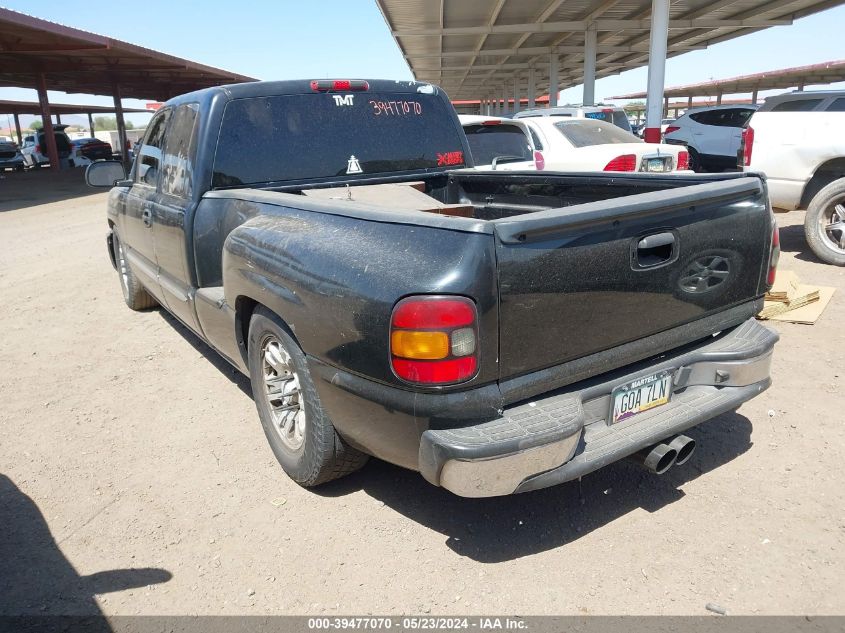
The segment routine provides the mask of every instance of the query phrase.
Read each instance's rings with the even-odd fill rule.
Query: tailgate
[[[772,226],[765,185],[757,176],[681,187],[534,213],[495,221],[500,299],[500,378],[504,379],[607,350],[723,311],[727,308],[759,297],[764,293]]]

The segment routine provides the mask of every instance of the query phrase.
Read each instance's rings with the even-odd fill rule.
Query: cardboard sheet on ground
[[[800,283],[797,274],[792,271],[786,270],[779,270],[776,275],[775,282],[770,290],[766,295],[766,301],[788,302],[794,300],[798,293]]]
[[[819,292],[819,299],[809,304],[769,318],[772,320],[812,325],[821,315],[835,292],[835,288],[819,286],[817,288]]]

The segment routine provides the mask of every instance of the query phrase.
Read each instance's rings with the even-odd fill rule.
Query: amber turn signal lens
[[[429,360],[446,358],[450,351],[450,344],[448,335],[444,332],[419,331],[407,330],[394,330],[391,335],[391,351],[394,356],[410,359],[429,359]]]

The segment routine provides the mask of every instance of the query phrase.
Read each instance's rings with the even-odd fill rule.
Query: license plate
[[[665,159],[661,158],[648,158],[646,165],[646,171],[651,172],[666,172],[666,163]]]
[[[611,399],[612,405],[611,424],[626,420],[642,412],[650,410],[668,403],[670,399],[674,370],[667,370],[645,377],[641,378],[621,386],[613,390]]]

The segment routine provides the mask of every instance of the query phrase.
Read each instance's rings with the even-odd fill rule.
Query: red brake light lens
[[[667,135],[672,133],[681,129],[679,126],[668,126],[665,132],[664,131],[664,135]]]
[[[535,150],[533,153],[533,156],[535,164],[535,169],[539,171],[544,170],[545,166],[544,154],[540,151]]]
[[[689,170],[689,153],[686,151],[679,151],[677,159],[677,170]]]
[[[482,125],[487,126],[489,126],[500,125],[502,122],[498,120],[486,120],[482,122]]]
[[[474,376],[478,368],[478,342],[477,311],[474,303],[466,297],[435,295],[411,296],[397,303],[392,313],[390,333],[391,365],[396,376],[407,382],[422,385],[446,385],[465,381]]]
[[[624,154],[626,155],[621,155],[613,159],[604,167],[604,171],[612,171],[631,172],[636,170],[636,154]]]
[[[361,80],[312,80],[310,83],[311,89],[316,92],[349,91],[366,91],[370,88],[368,82]]]
[[[751,162],[754,139],[754,130],[750,126],[745,128],[742,133],[742,142],[743,162],[744,166],[750,166]]]

